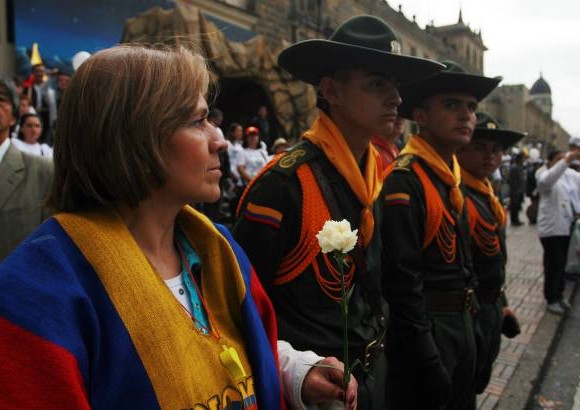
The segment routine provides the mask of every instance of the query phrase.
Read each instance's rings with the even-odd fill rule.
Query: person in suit
[[[52,162],[48,159],[22,152],[9,140],[10,128],[15,124],[18,110],[13,91],[6,81],[0,79],[0,241],[0,262],[51,213],[42,204],[50,188],[53,172]]]

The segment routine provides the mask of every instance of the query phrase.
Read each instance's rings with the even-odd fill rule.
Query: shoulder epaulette
[[[396,171],[402,170],[405,171],[411,171],[412,169],[412,165],[415,161],[417,157],[415,155],[409,154],[403,154],[405,155],[400,155],[397,159],[393,170]]]
[[[308,141],[301,141],[281,156],[281,157],[273,167],[272,170],[283,174],[289,176],[295,173],[296,169],[301,165],[309,161],[319,155],[321,151],[315,145]]]

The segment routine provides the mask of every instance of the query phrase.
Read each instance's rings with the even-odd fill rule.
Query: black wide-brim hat
[[[448,93],[462,93],[471,95],[479,101],[483,100],[489,93],[494,90],[502,79],[501,77],[487,77],[479,75],[469,74],[460,66],[456,63],[449,61],[444,61],[445,69],[430,77],[404,86],[399,89],[402,103],[397,110],[402,117],[413,120],[413,110],[418,107],[428,98],[436,95]]]
[[[476,114],[477,122],[471,139],[483,139],[490,140],[496,143],[501,144],[504,150],[509,148],[514,145],[526,135],[526,134],[501,128],[499,123],[492,117],[488,114],[483,112],[477,112]]]
[[[412,82],[435,74],[445,67],[434,61],[421,58],[400,55],[400,45],[394,33],[384,21],[376,17],[367,15],[360,15],[352,18],[341,24],[328,40],[320,39],[307,40],[296,43],[282,51],[278,58],[278,64],[297,79],[316,85],[323,76],[345,69],[358,69],[392,76],[401,84]]]

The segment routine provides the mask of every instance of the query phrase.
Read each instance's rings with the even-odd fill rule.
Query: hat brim
[[[349,44],[328,40],[313,39],[300,42],[293,45],[282,51],[278,58],[278,64],[297,79],[304,81],[313,85],[317,85],[321,77],[327,74],[346,69],[361,69],[378,73],[382,73],[394,76],[400,84],[410,83],[433,75],[442,70],[444,66],[434,61],[416,57],[407,56]]]
[[[402,99],[402,103],[397,110],[401,116],[407,119],[413,120],[413,110],[418,107],[426,99],[435,95],[447,93],[464,93],[474,96],[479,102],[495,89],[501,80],[501,76],[493,78],[469,74],[450,72],[442,72],[423,80],[408,85],[399,90]]]
[[[514,131],[509,130],[497,129],[479,128],[475,128],[471,139],[484,139],[493,141],[497,143],[501,144],[504,150],[510,148],[523,138],[525,134]]]

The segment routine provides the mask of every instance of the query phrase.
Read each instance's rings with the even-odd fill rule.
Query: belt
[[[461,292],[443,292],[427,290],[424,291],[424,300],[426,310],[445,312],[454,312],[471,311],[474,304],[474,289],[468,288]]]
[[[475,290],[477,298],[480,303],[489,304],[495,304],[501,295],[503,289],[487,289],[479,288]]]

